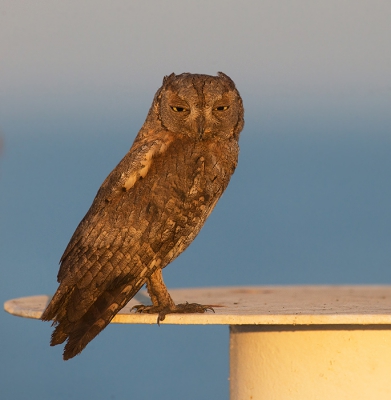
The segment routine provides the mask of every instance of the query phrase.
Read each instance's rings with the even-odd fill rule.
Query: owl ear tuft
[[[162,85],[163,84],[164,85],[170,80],[174,79],[176,77],[175,73],[171,73],[170,75],[166,76],[164,76],[163,81]]]
[[[235,88],[235,83],[233,81],[229,76],[222,72],[218,72],[218,76],[223,79],[227,81],[231,89],[235,89],[236,87]]]
[[[219,77],[226,78],[226,79],[230,80],[232,80],[228,77],[229,76],[224,73],[220,71],[219,70],[218,75]]]

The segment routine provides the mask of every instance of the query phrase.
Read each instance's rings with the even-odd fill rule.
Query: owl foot
[[[149,314],[158,313],[157,323],[160,325],[160,321],[164,320],[166,315],[172,313],[203,313],[209,310],[215,312],[211,305],[203,305],[196,303],[189,303],[187,302],[183,304],[165,306],[165,307],[150,305],[151,306],[139,305],[133,306],[131,310],[135,309],[139,313],[147,313]]]

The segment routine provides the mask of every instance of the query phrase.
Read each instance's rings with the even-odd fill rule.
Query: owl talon
[[[174,313],[203,313],[207,311],[211,311],[215,314],[214,308],[210,305],[203,305],[196,303],[189,303],[188,302],[172,306],[168,306],[163,308],[162,307],[150,305],[151,306],[139,305],[133,306],[130,311],[135,310],[136,313],[146,313],[151,314],[158,313],[157,323],[160,325],[160,322],[164,320],[167,314]]]
[[[150,305],[149,306],[143,305],[139,304],[141,305],[136,305],[131,308],[130,311],[136,310],[134,311],[137,313],[154,313],[159,312],[156,310],[150,310],[154,308],[154,306]]]

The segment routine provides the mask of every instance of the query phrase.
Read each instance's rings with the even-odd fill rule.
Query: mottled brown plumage
[[[49,305],[42,316],[42,320],[54,320],[55,329],[52,335],[51,346],[66,342],[63,359],[69,359],[80,353],[97,334],[107,326],[118,311],[146,284],[153,306],[136,306],[138,312],[158,313],[158,321],[163,320],[166,314],[176,312],[204,312],[211,307],[197,304],[175,305],[164,284],[162,277],[162,269],[186,249],[198,233],[228,184],[237,164],[239,134],[244,125],[242,100],[232,80],[223,73],[213,76],[184,73],[180,75],[173,74],[164,78],[162,86],[157,92],[145,122],[128,153],[104,181],[87,213],[75,231],[62,257],[58,278],[59,286]]]

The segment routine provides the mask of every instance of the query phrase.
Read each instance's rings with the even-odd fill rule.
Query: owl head
[[[237,139],[244,125],[244,111],[241,97],[233,82],[225,73],[219,72],[217,76],[185,73],[178,75],[172,74],[164,78],[162,86],[156,93],[149,115],[159,122],[162,128],[175,133],[186,135],[198,140],[207,140],[213,137],[228,138],[232,137]]]

